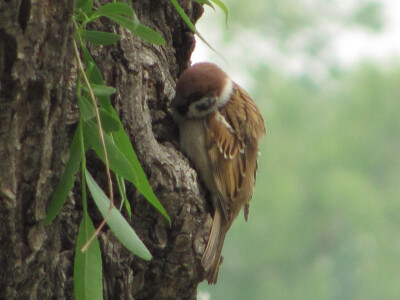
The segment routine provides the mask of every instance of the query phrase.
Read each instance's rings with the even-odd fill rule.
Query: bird
[[[210,193],[211,202],[214,209],[210,234],[201,261],[209,284],[216,284],[220,265],[222,261],[221,254],[226,234],[239,213],[243,208],[245,220],[248,220],[249,204],[252,197],[256,177],[260,138],[267,133],[264,121],[259,109],[246,91],[236,83],[221,69],[217,65],[207,62],[201,62],[186,68],[179,77],[176,86],[176,94],[171,104],[174,118],[179,130],[179,136],[180,148],[190,159]]]

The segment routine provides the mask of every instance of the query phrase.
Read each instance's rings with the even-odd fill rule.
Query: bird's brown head
[[[197,63],[183,71],[178,80],[176,87],[176,96],[172,103],[173,108],[181,115],[185,115],[192,118],[202,117],[216,110],[228,101],[232,92],[232,82],[225,72],[224,72],[214,64],[210,63]]]

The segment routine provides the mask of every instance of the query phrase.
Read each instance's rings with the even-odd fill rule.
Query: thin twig
[[[82,249],[82,252],[85,252],[93,239],[97,236],[100,231],[105,224],[109,216],[109,213],[114,206],[113,194],[113,190],[111,177],[108,157],[102,127],[100,116],[97,104],[97,100],[85,72],[80,56],[77,45],[75,39],[73,39],[73,43],[75,55],[77,60],[79,69],[81,72],[85,83],[88,88],[89,95],[93,105],[96,115],[96,120],[98,125],[99,131],[99,135],[101,143],[103,148],[105,165],[107,179],[109,192],[110,205],[108,209],[107,213],[104,217],[103,221],[90,238],[85,244]]]
[[[113,204],[110,204],[110,206],[105,217],[103,219],[100,225],[97,227],[95,231],[84,245],[81,250],[82,252],[86,252],[88,247],[89,247],[92,241],[97,237],[101,230],[104,226],[106,223],[108,219],[110,214],[109,213],[114,206]]]

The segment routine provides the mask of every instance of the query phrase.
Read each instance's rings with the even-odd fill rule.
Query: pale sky
[[[380,0],[384,2],[383,12],[385,24],[383,32],[379,34],[375,34],[359,29],[340,31],[332,42],[333,47],[331,49],[342,64],[352,64],[362,59],[371,58],[384,62],[388,62],[395,57],[400,58],[400,0]],[[244,36],[247,41],[246,43],[239,41],[235,47],[224,53],[224,55],[229,62],[228,66],[223,60],[213,53],[198,39],[196,48],[192,56],[192,62],[207,61],[211,61],[221,66],[225,69],[231,69],[232,72],[238,73],[236,65],[238,58],[243,57],[243,53],[247,53],[246,61],[248,64],[255,63],[260,59],[258,55],[262,53],[291,73],[295,73],[306,66],[313,69],[318,74],[320,68],[317,63],[313,62],[310,63],[309,58],[294,56],[292,58],[282,57],[277,49],[272,45],[256,36],[250,31],[243,30],[242,38]],[[196,25],[199,30],[210,44],[215,45],[215,41],[222,35],[225,29],[221,24],[221,20],[225,16],[220,12],[215,12],[207,7],[203,16]],[[209,32],[209,24],[216,29]],[[251,40],[257,41],[253,44]]]
[[[400,0],[380,0],[384,3],[383,12],[385,24],[384,30],[378,34],[369,33],[368,31],[355,29],[342,31],[334,35],[333,46],[330,53],[334,53],[336,58],[344,65],[354,64],[361,60],[368,58],[380,61],[385,64],[390,64],[394,57],[400,60]],[[293,73],[309,68],[315,68],[315,72],[318,76],[319,69],[318,62],[311,62],[304,58],[299,56],[287,57],[282,58],[278,50],[272,45],[250,32],[244,30],[240,35],[242,39],[236,42],[235,46],[225,50],[224,55],[229,62],[229,65],[222,59],[213,53],[197,37],[197,45],[192,57],[192,62],[209,61],[213,62],[219,65],[233,77],[238,82],[247,89],[254,83],[243,71],[248,64],[256,64],[258,60],[264,56],[268,56],[269,60],[277,64],[287,71]],[[205,12],[206,17],[202,17],[197,24],[197,28],[211,45],[215,46],[218,39],[223,35],[225,28],[221,26],[224,15],[207,8]],[[197,297],[202,300],[207,300],[211,299],[210,294],[200,289]],[[229,6],[229,1],[226,0],[225,3]],[[210,31],[210,27],[215,29]]]
[[[360,31],[353,31],[345,32],[337,42],[336,46],[339,52],[340,58],[345,62],[349,63],[356,61],[360,57],[372,57],[381,60],[395,56],[400,57],[400,0],[381,0],[385,3],[383,9],[386,24],[385,29],[380,35],[373,35]]]

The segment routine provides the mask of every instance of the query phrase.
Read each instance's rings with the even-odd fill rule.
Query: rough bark
[[[82,215],[78,184],[71,193],[68,202],[51,226],[42,226],[48,203],[61,175],[67,159],[68,149],[76,126],[69,116],[76,114],[75,84],[77,71],[72,46],[73,27],[71,21],[73,1],[14,0],[0,2],[0,215],[0,299],[73,299],[73,256],[79,222]],[[194,38],[169,1],[152,0],[148,1],[134,1],[134,8],[141,22],[162,34],[166,41],[165,46],[156,46],[145,42],[103,18],[95,27],[122,35],[116,47],[90,47],[108,85],[116,87],[117,91],[112,100],[131,139],[133,146],[155,192],[171,218],[172,226],[131,186],[127,186],[133,214],[131,224],[155,257],[149,262],[143,261],[127,251],[106,227],[99,236],[103,258],[104,298],[109,299],[195,299],[197,284],[205,277],[200,261],[211,218],[206,212],[206,203],[195,172],[188,161],[177,149],[177,131],[170,114],[168,107],[174,92],[176,78],[187,65],[194,46]],[[203,8],[193,1],[179,1],[194,22],[200,17]],[[95,158],[89,162],[100,184],[104,181],[103,168]],[[96,224],[102,220],[93,204],[89,210]]]

